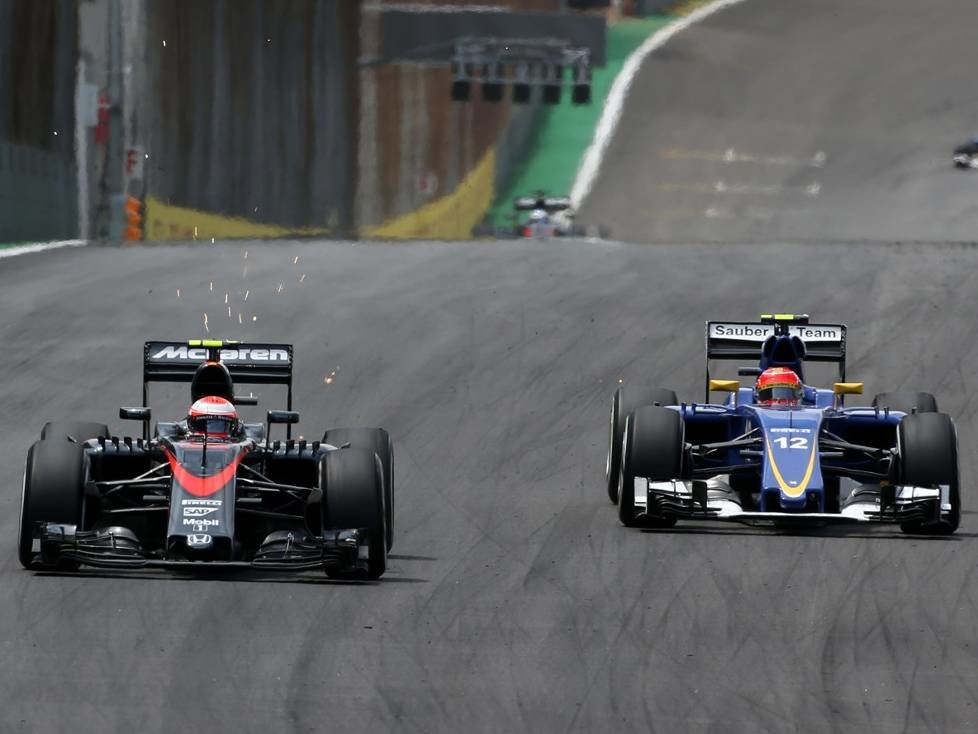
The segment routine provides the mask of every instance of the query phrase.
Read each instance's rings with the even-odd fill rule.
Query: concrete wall
[[[135,17],[127,31],[127,41],[143,27],[142,42],[129,47],[135,72],[126,93],[132,100],[126,138],[146,152],[144,193],[168,204],[290,228],[329,228],[338,233],[352,231],[357,115],[355,85],[358,4],[350,2],[235,0],[145,0],[130,6],[128,12]],[[142,5],[141,19],[135,5]]]
[[[74,0],[3,0],[0,4],[0,242],[72,238],[77,236],[77,177],[74,160],[75,106],[75,73],[77,54],[77,12]]]
[[[476,92],[468,103],[450,101],[451,72],[446,63],[389,62],[381,57],[383,14],[390,7],[421,9],[436,2],[305,0],[127,0],[123,6],[124,127],[127,148],[147,157],[135,181],[127,181],[124,189],[145,199],[148,237],[179,238],[268,233],[405,236],[466,236],[490,206],[497,183],[531,131],[536,108],[514,109],[510,102],[485,103]],[[484,0],[462,4],[537,11],[560,9],[560,0]]]
[[[360,107],[358,185],[356,217],[360,231],[368,235],[406,237],[466,237],[491,204],[500,170],[506,171],[529,132],[538,108],[515,108],[508,99],[496,104],[481,100],[477,84],[468,103],[450,101],[451,72],[445,63],[392,62],[383,59],[383,14],[386,9],[407,5],[418,11],[424,6],[449,4],[490,6],[508,10],[559,10],[560,0],[441,2],[408,3],[390,0],[364,3],[361,21]],[[440,229],[433,218],[437,212],[447,217]]]

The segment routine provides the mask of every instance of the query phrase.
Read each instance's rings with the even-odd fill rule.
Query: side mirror
[[[737,371],[738,376],[759,376],[763,371],[758,367],[739,367]]]
[[[862,394],[863,390],[863,383],[849,383],[837,382],[833,384],[833,392],[835,397],[834,404],[836,409],[842,407],[843,403],[843,396],[850,394]]]
[[[733,380],[711,379],[709,382],[709,390],[712,392],[721,392],[736,393],[740,388],[740,380]]]
[[[297,411],[275,410],[269,410],[267,413],[267,420],[269,424],[295,424],[299,422],[299,414]]]
[[[234,396],[233,403],[236,405],[250,406],[254,406],[258,405],[258,397],[251,395],[247,396]]]
[[[119,407],[119,418],[125,420],[143,421],[148,422],[151,418],[151,409],[148,407]]]

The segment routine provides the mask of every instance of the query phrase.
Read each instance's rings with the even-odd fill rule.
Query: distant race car
[[[955,149],[952,158],[954,165],[959,168],[970,168],[974,169],[978,168],[978,137],[975,137]]]
[[[293,346],[197,340],[188,342],[151,341],[144,344],[142,407],[119,409],[120,418],[142,422],[142,436],[116,437],[103,424],[71,420],[47,423],[28,453],[20,518],[19,559],[26,569],[75,569],[81,564],[107,568],[160,567],[197,569],[212,566],[291,570],[322,568],[329,577],[377,579],[385,572],[387,555],[393,540],[393,448],[388,432],[377,428],[327,429],[321,440],[292,439],[291,428],[300,418],[292,409]],[[193,404],[185,420],[158,423],[151,435],[148,386],[151,382],[189,382]],[[286,386],[286,410],[268,410],[265,424],[238,421],[235,405],[256,405],[257,398],[236,396],[233,382]],[[274,424],[286,425],[286,440],[270,440],[270,429]]]
[[[805,315],[782,314],[763,316],[759,322],[707,322],[706,327],[706,402],[680,402],[672,390],[628,385],[618,389],[613,400],[607,468],[607,490],[625,526],[668,528],[680,520],[723,520],[754,524],[897,523],[906,533],[951,534],[958,528],[961,513],[956,430],[950,416],[937,411],[937,401],[930,393],[894,392],[877,394],[869,407],[844,407],[844,396],[862,393],[862,383],[845,382],[846,325],[812,323]],[[839,381],[829,390],[803,384],[805,366],[813,361],[838,364]],[[709,360],[742,360],[757,359],[759,366],[741,367],[737,374],[751,378],[751,387],[736,380],[711,378]],[[756,375],[797,382],[797,388],[764,388]],[[710,403],[710,392],[728,393],[723,403]]]
[[[534,196],[520,197],[514,200],[515,235],[522,238],[541,239],[565,236],[584,236],[584,230],[576,226],[574,221],[575,213],[569,197],[549,197],[543,192],[537,192]],[[520,212],[531,212],[525,220],[520,221]]]

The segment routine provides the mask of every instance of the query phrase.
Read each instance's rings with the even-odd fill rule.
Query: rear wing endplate
[[[706,379],[707,391],[706,400],[709,401],[710,360],[760,360],[762,345],[769,336],[776,335],[797,336],[805,343],[805,362],[834,363],[838,365],[840,381],[844,382],[846,373],[846,338],[847,328],[844,324],[810,323],[807,315],[783,314],[763,315],[759,322],[729,321],[706,321]]]

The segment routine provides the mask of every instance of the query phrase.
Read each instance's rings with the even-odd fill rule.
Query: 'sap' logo
[[[216,511],[217,507],[185,507],[183,510],[183,517],[202,517],[210,514]]]

